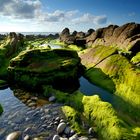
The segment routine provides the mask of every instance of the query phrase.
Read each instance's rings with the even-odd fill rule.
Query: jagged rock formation
[[[93,32],[95,31],[93,29],[89,29],[87,33],[85,34],[84,32],[80,32],[74,31],[71,35],[69,30],[70,29],[66,28],[60,33],[59,39],[61,39],[59,40],[67,44],[74,44],[80,46],[84,46],[86,43],[86,38],[85,37],[89,35]]]
[[[86,41],[88,46],[104,45],[105,46],[113,46],[119,48],[120,50],[129,51],[133,51],[131,52],[135,53],[139,51],[140,51],[140,24],[132,23],[127,23],[127,24],[120,26],[120,27],[116,25],[111,25],[105,28],[101,28],[92,33],[91,35],[87,37]]]
[[[60,41],[65,42],[67,44],[74,44],[75,40],[75,36],[73,36],[77,33],[76,32],[71,35],[69,30],[70,29],[66,28],[61,32],[59,37]]]

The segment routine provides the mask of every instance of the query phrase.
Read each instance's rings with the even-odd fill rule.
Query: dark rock
[[[75,31],[71,34],[74,36],[76,36],[77,32],[78,31]]]
[[[61,33],[61,35],[70,35],[70,32],[68,28],[65,28]]]
[[[96,31],[93,29],[89,29],[86,34],[86,37],[90,35],[94,32]]]
[[[86,43],[86,39],[76,39],[75,42],[76,45],[79,46],[84,46]]]
[[[76,40],[77,38],[80,39],[78,38],[83,39],[85,37],[85,33],[83,32],[77,32],[76,36]]]
[[[65,42],[67,44],[74,44],[75,38],[75,36],[74,35],[70,35],[70,32],[68,28],[65,28],[61,33],[59,37],[60,41]]]

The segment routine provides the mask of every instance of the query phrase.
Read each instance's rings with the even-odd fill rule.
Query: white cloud
[[[65,22],[70,21],[75,15],[76,17],[76,15],[78,12],[78,10],[69,11],[65,11],[57,10],[52,13],[46,13],[42,14],[41,19],[42,20],[46,22]]]
[[[79,23],[77,24],[82,23],[92,23],[97,25],[104,24],[107,22],[107,16],[103,15],[99,16],[95,16],[91,14],[87,13],[85,14],[80,17],[76,18],[72,20],[74,23]]]
[[[41,4],[41,0],[0,0],[0,27],[4,27],[3,31],[4,30],[6,30],[6,25],[8,26],[7,30],[10,30],[10,27],[11,27],[12,30],[29,30],[33,31],[35,28],[35,30],[44,31],[53,30],[53,31],[57,30],[61,30],[63,28],[67,26],[74,29],[74,26],[75,28],[80,30],[80,28],[84,29],[89,27],[89,25],[93,27],[101,26],[102,24],[106,24],[107,20],[107,16],[105,15],[100,15],[96,16],[92,14],[89,13],[83,14],[79,11],[78,10],[66,11],[60,10],[56,10],[52,12],[44,11],[43,8],[44,8],[42,2]],[[10,26],[9,25],[8,23],[10,23]],[[83,25],[84,22],[84,27]],[[3,21],[3,25],[2,23]],[[29,27],[30,25],[30,29]]]
[[[40,12],[41,8],[41,2],[38,0],[33,0],[35,1],[31,0],[2,0],[0,3],[0,15],[7,16],[14,18],[30,19],[35,17],[38,12]]]

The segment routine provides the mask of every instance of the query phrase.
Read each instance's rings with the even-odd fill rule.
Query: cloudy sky
[[[76,30],[81,31],[85,31],[90,28],[94,28],[94,29],[109,25],[110,24],[114,24],[121,25],[127,22],[133,22],[140,23],[140,0],[85,0],[0,0],[0,32],[8,32],[12,31],[19,32],[60,32],[63,28],[67,27],[71,29],[71,31]]]

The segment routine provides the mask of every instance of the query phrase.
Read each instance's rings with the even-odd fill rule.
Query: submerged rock
[[[57,128],[57,133],[60,134],[64,131],[66,127],[66,123],[63,122],[59,124]]]
[[[60,140],[60,139],[59,135],[54,135],[53,140]]]
[[[49,99],[49,102],[52,102],[56,100],[55,96],[50,96],[52,97],[49,97],[48,101]]]
[[[15,131],[17,132],[13,132],[9,134],[6,138],[6,140],[18,140],[21,134],[21,132],[19,131]]]

